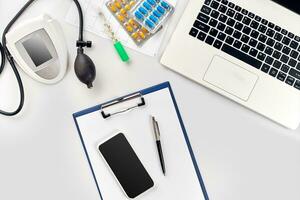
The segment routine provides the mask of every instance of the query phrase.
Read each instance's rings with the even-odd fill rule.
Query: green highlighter
[[[129,61],[129,57],[121,42],[117,40],[115,41],[114,42],[114,46],[119,56],[123,62],[125,62]]]
[[[124,47],[120,41],[116,38],[115,33],[112,28],[112,27],[99,7],[99,11],[98,13],[100,16],[104,21],[104,25],[106,28],[107,34],[111,39],[113,41],[114,47],[122,61],[124,62],[128,62],[129,61],[129,57]]]

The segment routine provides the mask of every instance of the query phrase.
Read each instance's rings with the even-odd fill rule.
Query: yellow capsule
[[[125,16],[120,14],[118,14],[117,17],[118,20],[123,23],[125,20]]]
[[[143,26],[140,30],[145,34],[148,34],[150,32],[144,27]]]
[[[135,1],[130,1],[129,5],[132,7],[135,5]]]
[[[131,34],[131,36],[134,40],[138,40],[139,39],[139,35],[138,32],[135,32]]]
[[[122,7],[121,3],[118,1],[114,1],[114,5],[119,9],[123,8]]]
[[[130,24],[126,23],[125,22],[125,27],[128,32],[133,32],[134,30],[134,29]]]
[[[110,3],[109,2],[108,7],[110,10],[111,11],[115,13],[117,10],[117,8],[114,4]]]
[[[139,36],[143,39],[147,38],[146,37],[146,36],[141,30],[139,31],[138,32]]]
[[[138,28],[138,23],[132,18],[130,19],[129,19],[128,23],[136,29]]]
[[[125,8],[128,12],[131,8],[131,7],[129,4],[125,5],[124,9]]]
[[[120,13],[123,15],[125,15],[127,11],[123,8],[120,10]]]

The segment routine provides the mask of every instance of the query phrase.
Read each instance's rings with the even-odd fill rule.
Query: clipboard
[[[173,93],[169,82],[165,82],[158,85],[147,88],[81,111],[73,114],[73,116],[86,157],[101,200],[122,199],[127,199],[114,178],[109,169],[101,158],[96,146],[111,134],[117,130],[121,131],[124,133],[155,183],[154,189],[135,199],[151,200],[170,199],[209,200],[207,192],[197,163]],[[167,175],[163,176],[161,170],[153,133],[152,131],[150,115],[154,115],[160,124],[161,132],[161,138],[165,159]]]

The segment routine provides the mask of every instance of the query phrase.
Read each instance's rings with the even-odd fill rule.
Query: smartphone
[[[118,133],[98,146],[98,148],[102,156],[112,171],[115,177],[121,186],[127,197],[134,198],[138,196],[153,187],[154,183],[152,179],[146,170],[131,146],[123,133]]]

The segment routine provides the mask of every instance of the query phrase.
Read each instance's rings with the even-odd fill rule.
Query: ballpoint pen
[[[162,149],[160,137],[160,130],[158,124],[158,122],[156,121],[154,116],[152,116],[152,121],[153,127],[156,143],[157,148],[160,161],[163,174],[165,175],[166,171],[165,169],[165,165]]]

